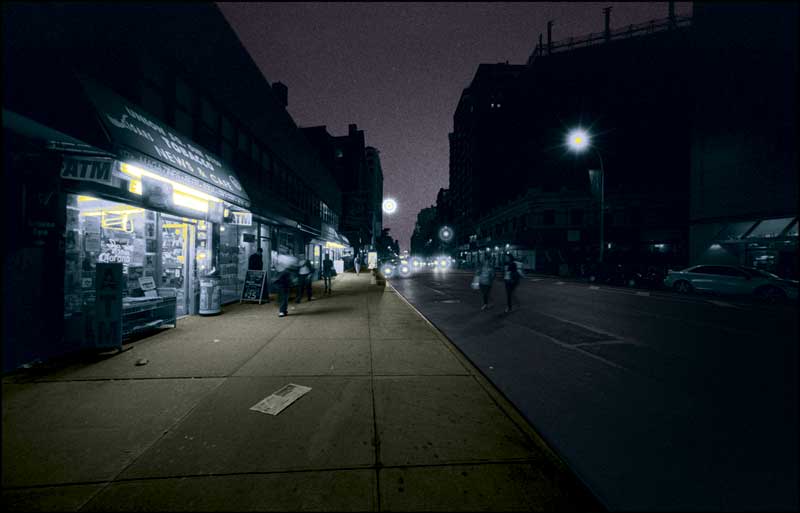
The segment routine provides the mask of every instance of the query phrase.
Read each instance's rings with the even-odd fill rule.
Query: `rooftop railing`
[[[676,16],[672,18],[657,19],[638,24],[632,24],[606,33],[605,31],[578,37],[574,37],[554,42],[537,44],[527,63],[530,65],[538,58],[557,53],[581,48],[585,48],[605,43],[610,41],[642,36],[665,31],[691,26],[692,16]]]

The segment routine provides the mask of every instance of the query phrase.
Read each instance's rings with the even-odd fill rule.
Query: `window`
[[[179,77],[175,77],[175,97],[177,105],[184,110],[190,112],[192,111],[193,103],[193,93],[189,86]]]
[[[223,138],[221,145],[221,154],[222,158],[228,162],[234,162],[234,153],[232,143],[224,139]]]
[[[262,151],[261,156],[262,157],[261,164],[262,182],[266,187],[271,188],[272,186],[271,160],[267,151]]]
[[[222,134],[223,138],[229,141],[234,142],[235,138],[235,131],[232,123],[228,118],[223,116],[222,119]]]
[[[250,140],[247,134],[239,130],[238,135],[238,150],[248,156],[250,152]]]
[[[203,124],[216,136],[219,130],[219,124],[220,116],[218,112],[207,99],[203,98],[201,101],[201,119]]]
[[[145,81],[142,83],[141,98],[141,104],[148,112],[159,118],[164,119],[166,116],[166,111],[164,98],[160,91]]]
[[[260,163],[261,159],[260,155],[261,151],[258,145],[254,141],[251,147],[251,157],[254,163],[256,164]]]
[[[175,127],[178,132],[181,133],[190,138],[194,137],[193,130],[193,121],[191,116],[182,110],[176,108],[175,113]]]

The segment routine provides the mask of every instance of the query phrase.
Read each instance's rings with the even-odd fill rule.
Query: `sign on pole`
[[[368,252],[368,269],[373,269],[377,268],[378,264],[377,265],[378,257],[377,252]]]

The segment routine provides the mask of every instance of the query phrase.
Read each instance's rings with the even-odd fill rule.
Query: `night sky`
[[[538,42],[539,33],[546,35],[547,20],[554,20],[553,41],[604,30],[603,7],[612,6],[611,29],[668,16],[668,2],[614,3],[277,3],[261,3],[219,3],[220,8],[269,82],[280,81],[289,87],[289,112],[299,126],[327,125],[330,135],[346,135],[350,122],[365,131],[366,144],[379,149],[384,175],[384,196],[398,200],[398,211],[392,216],[384,215],[384,224],[403,249],[408,249],[418,210],[434,204],[440,187],[448,187],[449,134],[452,130],[452,117],[463,89],[468,86],[480,63],[524,64]],[[676,14],[690,14],[691,3],[676,3]]]

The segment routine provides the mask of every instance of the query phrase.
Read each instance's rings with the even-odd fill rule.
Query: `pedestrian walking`
[[[250,255],[248,262],[248,270],[263,270],[263,249],[258,247],[257,251]]]
[[[300,304],[304,292],[307,292],[307,300],[312,301],[312,274],[314,270],[311,262],[307,259],[303,259],[300,263],[300,266],[298,270],[298,284],[296,298],[296,303]]]
[[[487,310],[489,307],[489,299],[491,288],[495,275],[494,266],[493,266],[489,256],[485,256],[479,266],[473,279],[473,288],[480,289],[482,296],[482,305],[481,310]]]
[[[521,276],[521,272],[513,256],[509,253],[505,254],[504,275],[504,280],[506,292],[507,306],[505,312],[507,313],[512,310],[512,305],[513,293],[517,285],[519,284]]]
[[[333,266],[333,262],[330,258],[329,254],[327,252],[322,263],[322,275],[324,283],[324,292],[328,294],[332,293],[331,280],[334,272]]]
[[[297,273],[298,264],[296,258],[290,255],[278,255],[275,264],[276,276],[273,282],[277,288],[278,292],[279,306],[279,318],[288,315],[288,309],[289,291]]]
[[[356,254],[354,258],[354,262],[355,272],[356,274],[360,274],[361,263],[361,259],[360,255]]]

